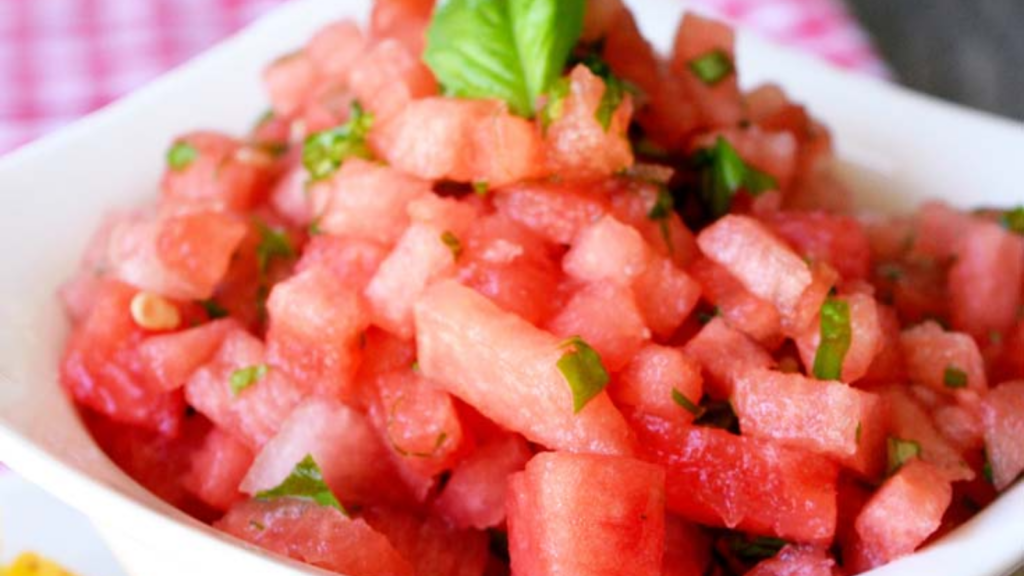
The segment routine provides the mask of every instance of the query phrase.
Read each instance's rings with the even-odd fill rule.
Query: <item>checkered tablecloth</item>
[[[208,47],[285,0],[0,0],[0,154],[30,141],[116,99]],[[866,37],[839,0],[679,0],[782,42],[813,52],[841,66],[879,75],[885,71]]]

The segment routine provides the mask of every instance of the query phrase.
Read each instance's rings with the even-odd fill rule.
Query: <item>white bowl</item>
[[[73,271],[85,243],[106,209],[153,200],[168,141],[182,131],[203,127],[242,133],[267,105],[258,76],[265,63],[298,46],[324,23],[345,16],[365,18],[370,0],[300,0],[288,4],[200,58],[120,102],[47,139],[0,160],[0,245],[4,252],[0,266],[0,460],[85,513],[103,531],[129,571],[139,576],[318,573],[242,546],[151,496],[111,464],[86,433],[57,382],[57,367],[67,328],[55,290]],[[845,172],[865,207],[904,210],[932,196],[960,205],[1007,205],[1024,201],[1019,176],[1024,149],[1024,130],[1020,125],[951,106],[875,81],[842,73],[805,57],[743,35],[739,61],[746,84],[777,80],[834,129]],[[1024,558],[1024,485],[1019,484],[973,520],[921,552],[872,573],[876,576],[904,574],[1003,576]],[[681,11],[678,0],[632,1],[644,29],[660,49],[667,49]]]

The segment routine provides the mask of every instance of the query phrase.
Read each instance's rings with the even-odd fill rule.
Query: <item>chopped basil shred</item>
[[[552,86],[549,92],[547,101],[540,113],[540,119],[542,127],[545,130],[553,123],[562,117],[564,110],[564,102],[570,91],[570,82],[568,78],[559,78]]]
[[[610,377],[603,365],[599,354],[579,336],[573,336],[562,343],[560,347],[568,349],[557,362],[557,367],[569,385],[573,395],[573,403],[574,413],[579,413],[589,401],[598,395],[609,383]]]
[[[529,118],[533,117],[538,98],[547,92],[561,75],[571,52],[582,32],[585,0],[449,0],[440,4],[435,11],[426,34],[427,41],[423,58],[448,95],[469,98],[496,98],[506,101],[514,114]]]
[[[265,364],[259,364],[238,369],[232,372],[230,379],[230,385],[233,396],[237,396],[243,391],[255,384],[266,376],[269,371],[269,366]]]
[[[610,129],[612,119],[615,112],[623,102],[627,92],[636,92],[636,88],[632,86],[614,74],[607,62],[597,55],[592,53],[581,58],[580,63],[584,65],[596,76],[602,79],[605,85],[605,89],[594,116],[606,132]]]
[[[212,298],[206,300],[198,301],[198,303],[204,310],[209,318],[212,320],[223,318],[229,316],[229,311],[213,299]]]
[[[728,540],[728,549],[740,559],[746,562],[757,562],[771,558],[777,555],[782,548],[788,544],[788,542],[779,538],[769,537],[759,537],[751,538],[741,535],[731,535]]]
[[[966,372],[955,366],[950,365],[945,368],[943,378],[944,385],[948,388],[956,389],[968,387],[968,376]]]
[[[820,342],[814,359],[813,370],[815,378],[822,380],[840,380],[842,372],[843,362],[851,344],[852,335],[849,306],[846,301],[829,297],[823,304],[820,311]]]
[[[677,389],[673,388],[671,392],[672,398],[674,402],[692,414],[695,418],[701,416],[703,410]]]
[[[454,260],[458,260],[463,252],[463,247],[461,242],[457,236],[450,231],[446,231],[441,234],[440,239],[443,244],[451,251]]]
[[[199,156],[198,150],[193,146],[186,142],[177,142],[167,151],[167,163],[170,168],[175,171],[181,171],[189,167]]]
[[[271,262],[275,259],[287,259],[296,256],[296,251],[289,237],[286,232],[273,229],[260,220],[256,222],[260,237],[260,241],[256,249],[258,267],[261,275],[265,276]]]
[[[732,74],[734,70],[734,66],[731,58],[724,50],[716,49],[699,56],[689,62],[689,68],[705,85],[712,86],[723,80]]]
[[[489,192],[490,189],[488,181],[477,181],[473,182],[472,186],[475,193],[480,196],[486,196]]]
[[[714,146],[700,150],[692,157],[692,163],[699,173],[701,198],[713,217],[719,217],[728,213],[733,198],[741,189],[754,196],[777,187],[777,183],[773,177],[750,166],[741,158],[733,146],[723,137],[719,136]]]
[[[1000,220],[1002,225],[1007,229],[1017,234],[1024,235],[1024,205],[1022,205],[1002,213]]]
[[[702,412],[694,421],[693,424],[699,426],[703,426],[722,429],[735,434],[740,434],[739,421],[729,401],[708,400],[700,405]]]
[[[648,213],[648,218],[658,222],[661,235],[671,255],[674,251],[674,247],[671,241],[671,231],[669,227],[669,218],[674,209],[674,198],[668,189],[661,185],[654,204]]]
[[[323,479],[322,470],[315,461],[312,455],[307,455],[302,461],[297,464],[289,476],[278,486],[272,489],[257,493],[256,498],[260,500],[273,500],[283,498],[290,498],[311,501],[322,506],[335,508],[343,514],[347,515],[346,511]]]
[[[994,485],[994,479],[993,472],[990,459],[988,457],[987,451],[983,451],[984,460],[982,473],[987,482]]]
[[[920,458],[921,454],[921,448],[918,442],[911,440],[905,440],[894,437],[889,437],[887,442],[888,464],[888,474],[891,475],[897,472],[905,463],[914,458]]]
[[[307,137],[303,147],[303,163],[312,181],[322,180],[329,177],[340,168],[346,159],[356,157],[368,159],[373,156],[366,139],[373,125],[373,115],[365,112],[359,103],[354,101],[351,107],[349,120],[340,126],[313,134]]]

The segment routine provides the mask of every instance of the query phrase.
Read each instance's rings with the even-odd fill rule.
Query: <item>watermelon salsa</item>
[[[144,207],[112,213],[95,234],[79,270],[60,292],[73,327],[61,364],[61,380],[98,443],[125,472],[168,502],[253,546],[349,576],[853,575],[908,555],[967,520],[1013,484],[1024,470],[1024,207],[962,211],[933,202],[908,216],[855,213],[843,185],[832,175],[830,133],[777,86],[738,88],[733,31],[719,23],[688,14],[667,57],[655,54],[618,0],[377,0],[369,26],[335,22],[264,70],[271,109],[247,135],[189,132],[171,142],[159,198]]]

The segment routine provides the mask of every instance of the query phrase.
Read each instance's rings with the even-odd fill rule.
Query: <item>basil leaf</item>
[[[206,299],[208,300],[196,301],[205,311],[209,319],[213,320],[223,318],[229,316],[229,311],[213,299]]]
[[[1003,213],[1000,218],[1001,224],[1007,229],[1020,235],[1024,235],[1024,206],[1019,206],[1015,208],[1004,212]]]
[[[275,230],[260,220],[256,223],[261,238],[256,250],[258,266],[261,276],[265,275],[272,260],[276,258],[288,259],[296,256],[296,251],[288,235],[283,231]]]
[[[261,364],[238,369],[233,371],[230,377],[230,385],[232,393],[235,396],[264,378],[269,371],[269,366],[265,364]]]
[[[694,59],[689,62],[689,68],[705,85],[712,86],[721,81],[733,73],[734,69],[733,63],[729,55],[724,51],[720,49],[715,49]]]
[[[323,506],[332,507],[347,515],[346,511],[323,479],[322,471],[311,455],[307,455],[302,461],[297,464],[289,476],[278,486],[272,489],[257,493],[256,498],[260,500],[271,500],[283,498],[292,498],[311,501]]]
[[[441,242],[451,251],[454,260],[458,260],[463,251],[463,247],[459,238],[449,231],[444,231],[440,237]]]
[[[788,544],[788,542],[779,538],[767,537],[759,537],[751,538],[740,535],[733,535],[728,538],[728,549],[740,559],[746,562],[757,562],[771,558],[777,555],[782,548]]]
[[[914,458],[920,458],[921,454],[921,448],[918,442],[910,440],[904,440],[894,437],[889,437],[887,443],[888,465],[888,474],[891,475],[896,473],[905,463]]]
[[[966,372],[952,365],[948,365],[944,371],[944,385],[949,388],[955,389],[968,387],[968,377]]]
[[[649,220],[663,220],[668,219],[674,209],[674,198],[666,187],[660,187],[654,204],[648,213]]]
[[[185,142],[177,142],[167,151],[167,165],[174,171],[181,171],[186,169],[198,158],[199,154],[197,149],[190,144]]]
[[[366,141],[367,136],[373,125],[373,115],[365,112],[359,103],[354,101],[351,107],[349,120],[341,126],[312,134],[305,140],[302,158],[303,164],[313,181],[322,180],[332,175],[349,157],[371,158],[372,154]]]
[[[548,100],[540,114],[540,119],[542,127],[546,130],[552,123],[560,119],[564,112],[564,102],[571,89],[571,85],[568,78],[562,78],[555,82],[548,94]]]
[[[692,414],[695,418],[701,416],[704,411],[677,389],[673,388],[671,392],[672,398],[674,402]]]
[[[834,298],[827,298],[820,309],[820,339],[813,366],[814,377],[820,380],[840,380],[845,356],[851,346],[852,334],[849,306],[847,302]]]
[[[714,217],[720,217],[728,213],[733,197],[742,189],[755,196],[769,190],[777,188],[777,181],[770,175],[762,172],[748,165],[724,137],[719,136],[714,146],[697,152],[693,157],[692,162],[697,169],[700,182],[700,193],[705,205]]]
[[[528,118],[533,116],[537,98],[548,91],[562,73],[571,51],[581,35],[585,4],[584,0],[449,0],[437,7],[427,32],[427,43],[423,59],[449,95],[470,98],[496,98],[506,101],[514,113]]]
[[[564,354],[557,362],[557,366],[572,390],[574,403],[574,413],[579,413],[589,401],[598,395],[609,383],[610,377],[603,365],[599,354],[579,336],[574,336],[562,343],[561,348],[573,348]]]

